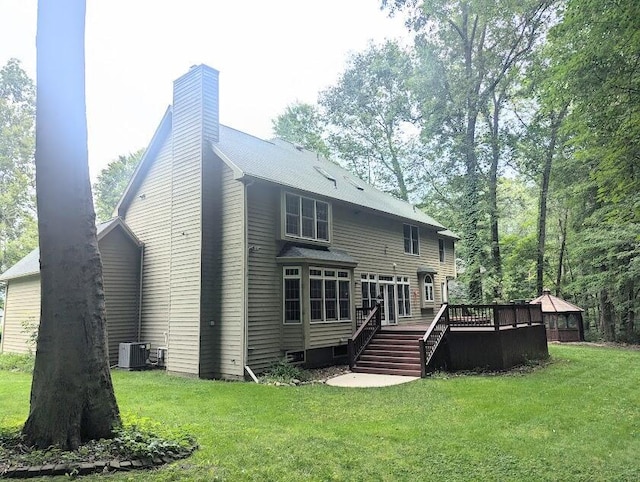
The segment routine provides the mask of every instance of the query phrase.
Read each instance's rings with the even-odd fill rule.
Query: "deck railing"
[[[366,319],[370,312],[372,308],[370,307],[356,307],[355,311],[356,313],[356,328],[360,327],[362,324]]]
[[[447,304],[443,304],[424,335],[419,341],[421,364],[421,373],[422,377],[426,376],[427,368],[437,349],[440,343],[449,329],[449,313]]]
[[[459,328],[488,328],[498,331],[502,328],[543,324],[541,305],[522,304],[494,305],[451,305],[443,304],[440,310],[419,342],[420,346],[421,365],[422,377],[426,375],[430,363],[445,335],[452,327]]]
[[[374,336],[381,328],[381,309],[378,303],[373,309],[369,309],[369,312],[366,318],[357,329],[353,336],[349,339],[348,346],[349,364],[351,369],[353,369],[358,358]]]
[[[540,305],[530,304],[506,304],[504,305],[449,305],[449,326],[454,327],[469,327],[473,328],[482,327],[491,328],[498,330],[502,327],[523,325],[542,324],[542,314]]]

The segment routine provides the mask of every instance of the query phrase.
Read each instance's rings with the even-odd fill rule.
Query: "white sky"
[[[272,137],[271,120],[281,113],[287,105],[296,101],[315,102],[319,91],[333,84],[344,68],[349,53],[363,50],[371,39],[377,43],[387,38],[408,38],[401,18],[389,18],[380,8],[380,0],[88,0],[86,26],[86,86],[89,139],[89,161],[93,179],[111,159],[147,146],[172,96],[172,82],[195,64],[204,63],[220,71],[220,117],[222,123],[262,138]],[[0,0],[0,67],[11,57],[19,58],[28,74],[35,79],[36,0]]]

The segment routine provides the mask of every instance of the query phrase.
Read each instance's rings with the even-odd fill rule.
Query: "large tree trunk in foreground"
[[[36,140],[36,183],[40,248],[42,304],[35,366],[32,384],[30,414],[23,430],[28,442],[42,448],[52,445],[74,450],[83,441],[110,436],[120,420],[109,371],[101,259],[98,250],[88,167],[84,71],[84,40],[85,0],[40,0],[38,4]]]

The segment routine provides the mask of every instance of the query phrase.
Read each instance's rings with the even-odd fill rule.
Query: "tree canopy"
[[[319,114],[308,127],[326,142],[332,157],[357,175],[403,199],[411,199],[462,237],[456,248],[459,278],[464,287],[452,301],[503,301],[534,297],[547,287],[586,308],[589,327],[607,339],[639,339],[634,316],[640,306],[640,107],[640,4],[631,0],[528,0],[521,2],[488,2],[484,0],[382,0],[382,7],[392,15],[402,15],[415,40],[409,49],[387,42],[353,54],[335,85],[320,93],[317,107],[306,108]]]
[[[18,60],[11,58],[0,71],[0,272],[5,271],[37,245],[37,233],[35,217],[34,140],[35,112],[35,85],[22,68]]]
[[[144,153],[144,148],[127,155],[121,155],[116,159],[110,162],[100,173],[94,186],[93,191],[95,201],[96,213],[98,220],[105,221],[111,218],[119,200],[127,186]]]

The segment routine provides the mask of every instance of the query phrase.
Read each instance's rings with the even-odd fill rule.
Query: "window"
[[[397,293],[398,315],[400,317],[407,317],[411,316],[410,303],[410,290],[409,277],[396,276]]]
[[[361,283],[362,305],[363,308],[371,308],[375,306],[378,295],[378,291],[377,278],[375,274],[365,274],[367,273],[361,275]]]
[[[285,193],[285,235],[290,236],[307,239],[325,241],[329,241],[329,207],[328,203],[309,198],[304,197],[289,193]]]
[[[284,304],[284,324],[297,324],[301,323],[301,287],[300,268],[285,267],[284,270],[283,282]]]
[[[311,322],[351,321],[351,315],[350,309],[351,305],[350,299],[351,287],[350,275],[349,271],[338,270],[334,269],[310,268],[309,272],[310,284],[310,294]]]
[[[418,227],[413,225],[404,224],[403,227],[404,243],[404,247],[405,253],[419,255],[419,242]]]
[[[424,279],[424,300],[426,303],[430,303],[434,302],[434,288],[433,279],[431,275],[427,274]]]
[[[443,239],[439,239],[438,241],[439,245],[439,259],[440,263],[444,263],[445,261],[445,242]]]

